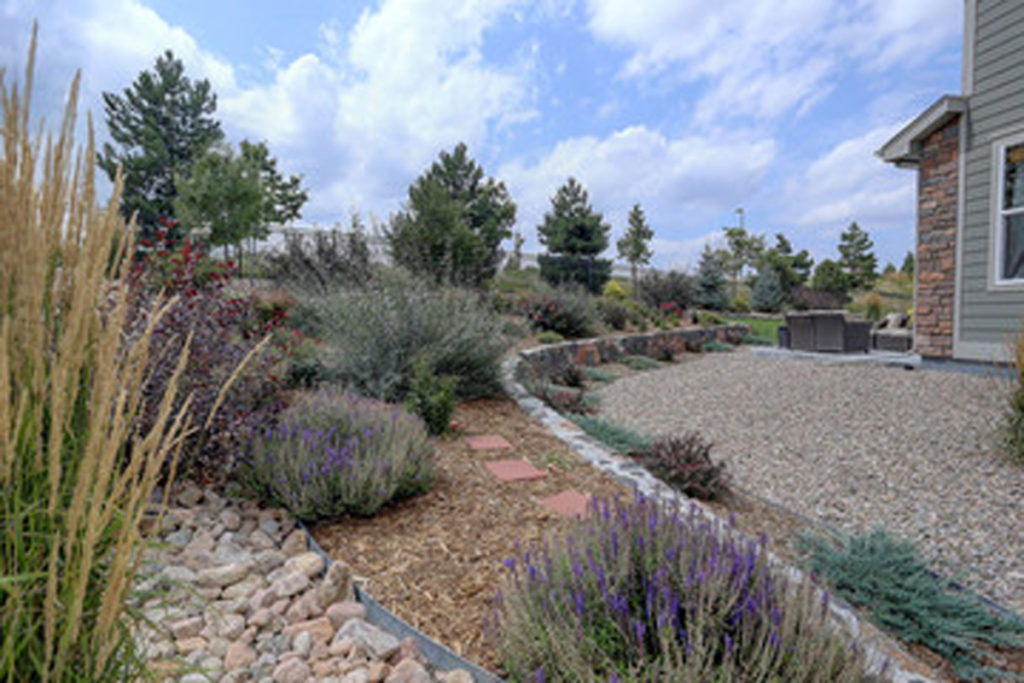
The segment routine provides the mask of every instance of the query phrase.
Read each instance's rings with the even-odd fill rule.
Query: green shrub
[[[661,363],[654,359],[645,356],[632,355],[621,358],[619,362],[631,369],[637,371],[643,371],[657,369],[661,367]]]
[[[697,323],[704,327],[711,327],[723,325],[727,323],[727,320],[721,316],[715,313],[707,311],[702,311],[697,314]]]
[[[448,375],[436,375],[431,369],[430,363],[423,357],[414,361],[409,390],[404,403],[406,408],[423,419],[430,434],[435,435],[443,434],[447,430],[456,405],[455,390],[456,378]]]
[[[509,343],[499,316],[481,303],[479,296],[471,292],[450,288],[435,288],[395,271],[360,289],[342,290],[328,296],[311,299],[301,305],[314,309],[319,336],[323,341],[320,356],[329,378],[364,395],[400,403],[409,389],[414,358],[424,358],[436,374],[456,377],[456,395],[464,399],[500,392],[500,362]]]
[[[686,309],[691,307],[695,300],[695,285],[693,277],[683,272],[672,270],[667,272],[650,271],[642,276],[638,282],[638,297],[650,309],[658,310],[663,304],[673,304],[679,309]]]
[[[701,345],[702,351],[711,353],[720,352],[732,352],[734,348],[730,345],[716,340],[708,340]]]
[[[739,294],[729,299],[728,310],[739,313],[749,313],[751,310],[751,300],[744,294]]]
[[[629,297],[628,292],[625,286],[617,280],[611,279],[604,286],[602,290],[602,296],[603,298],[615,301],[625,301]]]
[[[631,315],[629,307],[622,301],[605,298],[602,298],[597,301],[597,309],[603,323],[611,329],[619,331],[624,330],[630,321]]]
[[[257,429],[252,432],[238,460],[234,476],[244,492],[265,504],[283,507],[298,519],[311,523],[348,514],[362,516],[374,515],[384,504],[416,495],[428,489],[434,476],[434,448],[421,421],[398,406],[337,392],[318,392],[301,396],[282,416],[279,426]]]
[[[565,341],[565,337],[558,333],[553,331],[543,331],[536,336],[537,341],[543,344],[551,344]]]
[[[574,415],[569,418],[587,434],[617,452],[624,454],[630,454],[643,452],[647,450],[650,444],[650,440],[626,428],[611,423],[599,418],[587,415]]]
[[[1006,647],[1024,647],[1024,620],[1014,616],[1001,617],[982,606],[974,596],[948,590],[946,582],[931,571],[912,544],[894,539],[885,530],[878,528],[869,533],[843,537],[837,547],[824,538],[805,535],[799,539],[801,548],[810,554],[808,566],[851,604],[868,609],[874,621],[907,643],[919,643],[945,657],[952,665],[958,677],[965,680],[990,680],[1001,677],[1001,672],[983,664],[979,644]]]
[[[791,584],[770,569],[763,547],[736,541],[707,523],[699,514],[680,514],[677,508],[639,497],[635,502],[592,502],[589,519],[551,547],[526,547],[504,562],[509,574],[497,602],[495,634],[503,665],[511,681],[667,681],[773,681],[825,683],[863,681],[866,675],[862,654],[835,634],[811,584]]]
[[[714,463],[710,458],[711,443],[707,441],[696,431],[679,436],[668,436],[657,439],[646,452],[636,455],[636,459],[655,476],[688,496],[694,497],[704,500],[714,500],[728,493],[730,478],[723,463]]]
[[[519,310],[536,330],[556,332],[567,338],[579,338],[593,336],[596,332],[597,315],[593,297],[581,289],[568,287],[546,289],[539,293],[521,298],[518,305]]]
[[[583,370],[587,378],[591,381],[605,383],[609,383],[615,380],[617,376],[606,370],[595,367],[585,367]]]

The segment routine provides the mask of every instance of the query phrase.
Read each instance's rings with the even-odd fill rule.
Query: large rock
[[[357,644],[362,646],[373,658],[385,660],[389,658],[400,649],[400,641],[392,635],[361,619],[350,619],[336,633],[334,642],[338,642],[345,638],[349,638]]]
[[[336,629],[340,629],[345,623],[351,619],[360,619],[365,621],[367,614],[365,606],[355,601],[343,601],[329,606],[326,612],[327,615]]]
[[[318,554],[314,552],[306,552],[293,556],[284,563],[284,569],[289,572],[299,572],[304,574],[309,578],[313,578],[322,572],[324,568],[324,559]]]
[[[386,683],[431,683],[431,677],[422,664],[413,659],[406,658],[400,661],[391,671],[385,680]]]
[[[335,634],[335,630],[330,620],[326,617],[320,617],[315,619],[291,624],[286,627],[283,632],[286,636],[292,637],[304,631],[309,632],[314,642],[325,642],[330,641]]]
[[[351,600],[354,596],[353,581],[351,568],[344,562],[339,560],[334,560],[327,569],[325,576],[317,589],[320,605],[329,605],[340,600]]]
[[[286,598],[306,590],[310,585],[310,580],[306,574],[299,572],[289,572],[281,577],[271,585],[271,589],[278,598]]]
[[[250,569],[247,564],[239,563],[232,563],[225,565],[203,569],[198,572],[198,582],[201,586],[208,587],[224,587],[238,582],[248,576]]]
[[[273,679],[275,683],[307,683],[312,676],[312,672],[308,664],[304,661],[298,658],[291,658],[277,665],[273,672]]]

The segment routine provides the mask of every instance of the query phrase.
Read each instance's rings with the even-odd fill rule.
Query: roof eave
[[[904,127],[878,150],[874,153],[887,162],[902,168],[914,168],[919,162],[920,146],[924,139],[954,118],[966,112],[968,103],[966,96],[945,95],[938,100]]]

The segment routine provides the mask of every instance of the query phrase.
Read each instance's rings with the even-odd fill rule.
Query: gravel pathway
[[[726,460],[739,485],[799,513],[849,531],[882,525],[899,537],[913,540],[932,558],[935,568],[1024,615],[1024,469],[999,452],[997,441],[1006,384],[993,378],[946,372],[853,365],[827,365],[804,360],[766,358],[741,351],[730,354],[706,354],[680,364],[620,379],[602,390],[601,414],[608,420],[650,435],[698,430],[714,442],[713,457]]]

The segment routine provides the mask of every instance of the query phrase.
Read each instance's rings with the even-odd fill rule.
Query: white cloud
[[[710,85],[697,102],[695,120],[703,124],[738,115],[773,120],[793,110],[803,115],[832,88],[838,71],[851,58],[866,69],[883,69],[902,61],[922,62],[959,32],[957,0],[855,0],[720,0],[712,4],[701,0],[588,0],[589,28],[597,38],[630,48],[632,52],[621,73],[628,78],[661,78],[705,81]]]
[[[668,229],[701,227],[700,218],[713,215],[718,205],[733,203],[759,185],[776,154],[776,143],[770,139],[744,139],[740,137],[720,140],[696,137],[670,138],[640,125],[618,131],[604,138],[588,137],[572,138],[559,142],[549,154],[533,163],[520,160],[504,164],[497,173],[508,185],[519,206],[519,225],[530,245],[537,243],[534,229],[550,206],[550,198],[571,174],[588,188],[592,205],[610,220],[618,233],[632,204],[641,202],[655,231]]]
[[[863,135],[840,142],[825,154],[811,162],[802,173],[789,180],[785,188],[786,206],[790,207],[785,218],[803,231],[802,236],[815,255],[833,257],[837,235],[851,222],[856,221],[873,235],[879,251],[892,257],[892,245],[909,243],[908,236],[913,234],[913,218],[916,202],[914,174],[883,162],[873,154],[898,128],[890,126],[874,128]]]

